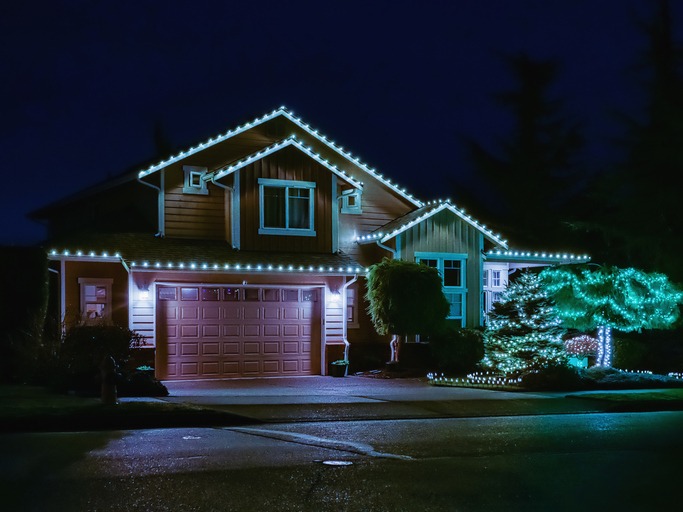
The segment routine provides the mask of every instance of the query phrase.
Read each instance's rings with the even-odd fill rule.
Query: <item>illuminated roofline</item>
[[[138,172],[138,178],[143,178],[165,167],[212,146],[279,116],[285,117],[315,138],[378,180],[416,206],[421,207],[424,203],[390,181],[365,164],[357,158],[304,122],[283,106],[282,106],[265,115],[216,137],[211,138],[178,154]]]
[[[445,209],[449,210],[480,231],[493,242],[498,244],[507,249],[507,241],[502,239],[499,234],[497,235],[455,206],[449,201],[436,201],[435,204],[440,203],[438,206],[389,233],[380,233],[361,236],[355,240],[360,243],[365,243],[377,241],[384,243],[441,211]]]
[[[276,143],[248,156],[241,160],[235,163],[218,169],[204,176],[204,181],[211,181],[220,179],[254,162],[283,149],[290,146],[295,147],[340,177],[359,189],[363,189],[363,184],[350,176],[344,171],[335,166],[298,140],[293,135],[282,141]]]
[[[499,257],[505,261],[525,261],[534,260],[557,261],[571,261],[579,263],[582,263],[590,261],[591,257],[587,255],[576,255],[564,253],[562,254],[555,254],[543,252],[531,252],[507,250],[507,251],[493,250],[485,253],[485,257]]]
[[[141,271],[194,271],[199,270],[217,272],[262,273],[298,273],[332,275],[352,275],[365,274],[368,269],[360,266],[313,266],[273,264],[253,264],[227,263],[221,264],[205,262],[201,263],[193,262],[169,262],[163,263],[158,261],[151,263],[147,261],[137,262],[133,260],[130,264],[130,270]],[[106,251],[98,253],[94,251],[71,251],[67,250],[59,251],[52,249],[48,254],[49,258],[55,260],[103,261],[111,261],[125,263],[123,257],[118,253],[112,254]]]

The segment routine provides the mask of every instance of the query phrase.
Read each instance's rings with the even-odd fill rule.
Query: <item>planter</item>
[[[344,377],[346,374],[348,368],[348,364],[330,364],[329,367],[329,375],[333,377]]]

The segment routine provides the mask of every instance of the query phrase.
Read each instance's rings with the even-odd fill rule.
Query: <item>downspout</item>
[[[380,240],[376,241],[377,246],[391,253],[392,259],[396,259],[397,257],[397,250],[391,248],[383,244],[382,244]]]
[[[357,281],[358,275],[356,274],[351,280],[347,282],[343,285],[341,290],[342,296],[342,314],[343,322],[342,324],[343,328],[342,332],[344,345],[344,359],[348,361],[349,357],[349,351],[350,343],[347,337],[347,326],[348,322],[347,309],[348,306],[347,301],[347,294],[346,292],[348,287]]]
[[[137,179],[137,181],[158,191],[158,231],[155,237],[164,237],[165,235],[164,201],[165,175],[165,169],[162,169],[160,175],[160,186],[157,186],[142,180],[139,176]]]

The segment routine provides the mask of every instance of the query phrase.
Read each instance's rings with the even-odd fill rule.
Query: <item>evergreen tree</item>
[[[644,108],[634,116],[621,115],[626,127],[625,136],[619,142],[625,157],[609,172],[604,173],[596,186],[594,217],[595,222],[588,230],[603,235],[592,251],[593,259],[620,266],[631,266],[654,272],[664,273],[676,282],[683,283],[683,268],[680,264],[680,255],[683,250],[683,216],[680,212],[680,195],[683,188],[683,101],[683,71],[681,67],[681,50],[674,39],[668,0],[660,0],[657,16],[650,22],[642,25],[648,38],[648,47],[637,69],[639,76],[644,77]]]
[[[518,85],[516,89],[502,92],[494,97],[500,105],[512,114],[514,124],[511,132],[491,151],[481,144],[470,139],[465,141],[474,166],[486,192],[481,198],[489,213],[483,213],[481,218],[494,217],[505,219],[504,231],[520,244],[548,247],[549,237],[558,230],[570,201],[579,191],[568,185],[580,183],[576,175],[576,160],[583,146],[583,138],[579,124],[563,117],[561,101],[550,97],[549,91],[558,76],[559,64],[551,60],[533,60],[525,54],[506,57],[506,61]],[[469,197],[473,197],[475,193],[469,192]]]
[[[500,301],[495,304],[489,316],[484,336],[486,354],[483,361],[483,365],[509,376],[518,376],[527,372],[541,369],[552,365],[565,364],[567,359],[562,338],[565,332],[555,311],[554,302],[547,295],[537,274],[525,271],[514,281],[510,282]]]

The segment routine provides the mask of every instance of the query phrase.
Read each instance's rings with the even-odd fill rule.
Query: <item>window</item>
[[[362,214],[361,201],[361,190],[355,189],[342,191],[342,205],[341,212],[344,214]]]
[[[203,178],[207,172],[207,167],[189,166],[183,166],[184,178],[183,193],[190,194],[197,194],[208,195],[208,191],[206,183]]]
[[[501,271],[499,270],[491,270],[491,282],[492,280],[491,286],[494,287],[500,287],[501,285]]]
[[[443,290],[450,306],[447,319],[459,320],[464,327],[465,313],[465,299],[467,291],[465,284],[465,270],[466,254],[442,253],[416,253],[416,262],[429,266],[438,270],[443,282]]]
[[[80,287],[80,301],[82,317],[86,323],[93,323],[99,321],[106,321],[111,319],[111,290],[113,279],[83,278],[78,279]]]
[[[309,236],[315,236],[314,223],[314,197],[315,183],[311,182],[265,179],[259,178],[259,193],[260,221],[259,234]]]

